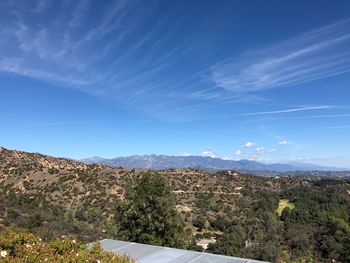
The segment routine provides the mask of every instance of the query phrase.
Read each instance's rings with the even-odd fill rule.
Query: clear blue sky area
[[[4,1],[0,1],[0,145],[10,148],[80,159],[91,156],[113,157],[137,154],[202,155],[233,159],[249,159],[264,162],[281,162],[296,161],[350,168],[350,1],[259,1],[217,0],[137,1],[132,0],[102,1],[83,0],[79,1]]]

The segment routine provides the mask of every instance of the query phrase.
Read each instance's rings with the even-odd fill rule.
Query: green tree
[[[236,225],[234,226],[233,226],[225,232],[224,233],[215,243],[209,244],[208,249],[208,251],[213,253],[222,254],[233,256],[241,256],[242,254],[242,249],[244,248],[245,244],[246,234],[244,228],[240,225]]]
[[[43,224],[43,218],[38,214],[34,214],[36,215],[32,215],[28,220],[26,224],[26,226],[28,229],[32,229],[40,226]]]
[[[291,209],[289,207],[285,207],[282,211],[281,216],[282,217],[280,217],[282,221],[287,221],[289,218],[291,213]]]
[[[205,228],[206,220],[203,216],[199,215],[201,216],[197,216],[195,220],[193,222],[193,226],[197,227],[199,232],[200,232],[204,229],[202,228]]]
[[[176,247],[185,247],[185,234],[183,226],[177,213],[170,187],[164,178],[157,173],[148,171],[143,173],[126,192],[125,201],[117,203],[116,221],[120,228],[119,232],[122,238],[132,241],[156,245]]]

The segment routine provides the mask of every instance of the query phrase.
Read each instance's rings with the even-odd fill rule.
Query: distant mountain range
[[[156,155],[137,155],[125,157],[120,157],[109,159],[98,157],[87,158],[79,161],[89,164],[98,163],[116,167],[151,169],[158,170],[172,168],[197,168],[217,170],[227,170],[232,169],[254,171],[312,171],[316,170],[321,171],[344,171],[345,169],[333,167],[320,166],[312,164],[302,163],[285,164],[283,163],[265,164],[254,161],[246,160],[241,160],[237,161],[233,160],[225,160],[217,158],[198,156],[178,156]]]

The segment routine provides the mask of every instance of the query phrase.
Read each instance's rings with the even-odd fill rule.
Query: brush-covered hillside
[[[169,189],[169,204],[173,204],[183,232],[181,247],[215,253],[273,261],[314,260],[329,259],[344,262],[350,259],[350,228],[349,224],[350,212],[350,182],[346,180],[299,178],[287,176],[273,177],[261,177],[235,171],[224,171],[212,173],[194,169],[169,169],[157,172]],[[0,148],[0,229],[19,228],[28,230],[49,239],[64,235],[73,236],[85,242],[98,240],[104,238],[115,238],[136,241],[149,240],[150,243],[180,246],[160,239],[156,230],[145,239],[141,239],[138,232],[134,231],[139,225],[132,221],[138,216],[130,216],[130,224],[122,223],[128,212],[127,208],[135,208],[129,193],[135,184],[140,184],[139,177],[146,176],[144,171],[140,170],[110,167],[96,164],[89,165],[67,159],[52,157],[36,153],[28,153]],[[137,205],[142,205],[143,199],[137,199]],[[153,196],[145,195],[145,199],[153,200]],[[154,194],[157,201],[157,191],[149,191]],[[131,211],[137,215],[143,211]],[[143,186],[138,185],[140,190]]]

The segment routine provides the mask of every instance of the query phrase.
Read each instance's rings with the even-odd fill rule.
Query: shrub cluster
[[[62,238],[49,241],[44,241],[40,238],[30,233],[24,232],[6,231],[0,235],[0,262],[25,262],[29,263],[44,262],[77,263],[90,262],[100,263],[104,262],[119,263],[129,263],[133,262],[129,258],[120,256],[103,251],[100,244],[96,243],[90,250],[87,246],[80,243],[75,240],[62,236]]]

